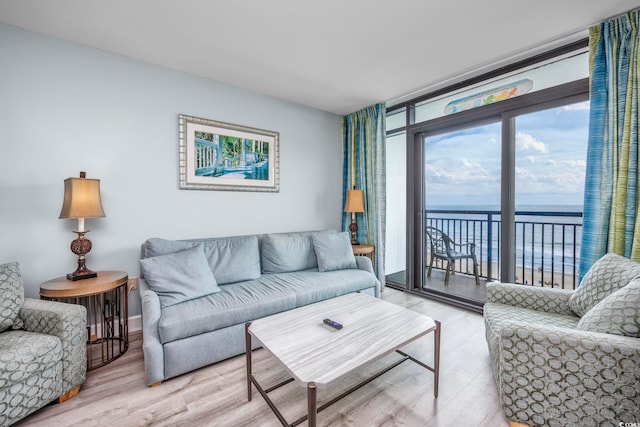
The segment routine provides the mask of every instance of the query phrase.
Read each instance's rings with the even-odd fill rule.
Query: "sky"
[[[523,115],[516,118],[516,207],[563,205],[582,205],[583,199],[589,115],[589,101]],[[426,138],[425,164],[427,208],[439,206],[454,207],[498,207],[500,203],[500,140],[501,136],[500,123],[496,123]]]

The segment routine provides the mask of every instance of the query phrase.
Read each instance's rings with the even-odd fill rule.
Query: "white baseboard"
[[[128,319],[128,326],[129,332],[133,332],[142,330],[142,320],[141,315],[137,315],[135,316],[130,316]]]

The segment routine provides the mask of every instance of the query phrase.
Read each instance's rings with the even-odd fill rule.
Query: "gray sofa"
[[[370,258],[353,256],[348,233],[321,231],[184,240],[149,239],[142,245],[140,291],[143,327],[143,348],[147,383],[151,385],[227,358],[244,353],[244,324],[255,319],[352,292],[361,292],[379,297],[380,283],[374,275]]]
[[[503,283],[487,284],[487,302],[484,307],[486,337],[502,407],[507,418],[513,422],[532,426],[609,426],[630,425],[638,422],[640,414],[640,264],[614,254],[607,254],[594,264],[575,291],[535,287]]]

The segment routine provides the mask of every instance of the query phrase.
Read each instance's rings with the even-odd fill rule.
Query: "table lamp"
[[[357,190],[354,186],[352,190],[347,190],[346,198],[345,207],[344,211],[351,213],[352,217],[352,223],[348,226],[352,236],[351,241],[351,245],[358,245],[360,244],[357,239],[357,233],[358,227],[357,223],[356,214],[364,212],[363,197],[362,190]]]
[[[67,274],[67,279],[73,281],[97,277],[97,273],[88,269],[85,263],[85,255],[91,250],[92,246],[91,241],[84,236],[91,230],[85,230],[84,218],[90,218],[105,217],[101,201],[100,192],[100,180],[96,179],[86,179],[86,172],[80,172],[80,178],[67,178],[64,182],[64,197],[62,209],[59,218],[64,219],[69,218],[78,220],[78,229],[73,231],[79,236],[70,243],[71,251],[78,256],[78,265],[76,270],[72,273]]]

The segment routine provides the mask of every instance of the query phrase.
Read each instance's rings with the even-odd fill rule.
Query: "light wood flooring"
[[[412,362],[404,363],[318,414],[318,426],[426,426],[430,427],[469,426],[504,427],[508,426],[499,404],[496,386],[492,375],[481,315],[388,288],[383,291],[383,299],[427,315],[442,322],[440,387],[438,400],[433,398],[433,374]],[[227,360],[166,381],[154,388],[145,386],[141,332],[130,333],[130,347],[122,357],[108,365],[90,372],[78,395],[61,404],[51,404],[21,421],[20,426],[232,426],[280,426],[278,421],[260,395],[254,390],[252,402],[247,402],[245,377],[246,371],[244,355]],[[292,382],[270,394],[289,422],[303,415],[306,410],[306,390]],[[286,376],[275,360],[263,349],[254,351],[253,371],[261,383],[272,384]],[[433,335],[429,334],[405,347],[405,351],[430,364],[433,360]],[[319,405],[361,379],[368,372],[357,372],[335,388],[318,392]],[[393,360],[397,355],[390,355],[365,371],[373,372]]]

